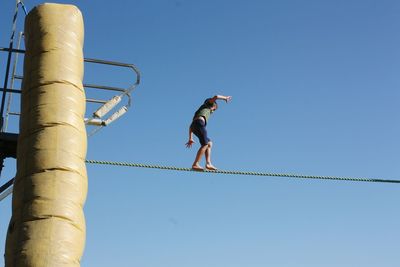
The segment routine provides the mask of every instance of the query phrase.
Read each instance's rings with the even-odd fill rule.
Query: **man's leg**
[[[200,165],[200,161],[202,157],[205,153],[208,148],[208,145],[203,145],[205,146],[200,147],[196,155],[195,161],[194,162],[192,166],[193,169],[198,170],[203,170],[203,169]]]
[[[213,143],[210,141],[209,140],[207,147],[206,152],[205,150],[206,164],[206,168],[209,170],[217,170],[217,168],[212,165],[211,160],[211,151]]]

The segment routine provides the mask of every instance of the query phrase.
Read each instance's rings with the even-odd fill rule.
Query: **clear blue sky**
[[[208,124],[209,133],[214,142],[213,161],[219,169],[299,173],[305,174],[400,179],[399,153],[400,149],[399,103],[400,95],[400,2],[396,0],[306,0],[241,1],[213,0],[194,1],[116,0],[112,1],[56,1],[78,5],[83,14],[85,22],[85,57],[120,61],[137,64],[142,73],[142,82],[133,95],[133,106],[125,116],[89,139],[88,159],[134,162],[190,167],[198,145],[192,150],[186,149],[187,129],[194,111],[204,99],[215,94],[233,95],[233,101],[227,105],[222,103]],[[89,189],[85,210],[87,225],[87,241],[82,267],[225,267],[266,267],[395,267],[399,266],[400,215],[398,205],[400,201],[400,186],[395,184],[378,184],[219,175],[88,165]],[[127,87],[132,80],[128,73],[86,66],[85,82]],[[0,46],[8,46],[15,1],[3,0],[0,13]],[[6,230],[10,215],[11,197],[0,203],[0,248],[3,255]],[[13,175],[15,162],[7,160],[0,184]],[[1,82],[2,86],[5,67],[5,55],[1,55]],[[26,1],[28,10],[42,2]],[[23,17],[21,12],[19,30]]]

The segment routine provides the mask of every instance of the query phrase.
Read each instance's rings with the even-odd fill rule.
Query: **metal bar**
[[[3,185],[0,187],[0,194],[12,185],[14,181],[14,178],[11,179]]]
[[[18,53],[22,53],[23,55],[26,51],[21,49],[17,49],[11,48],[12,49],[8,48],[0,47],[0,51],[11,52]]]
[[[112,91],[125,92],[126,90],[126,89],[118,87],[107,86],[94,84],[85,84],[84,82],[83,86],[87,88],[92,88],[97,89],[108,90]],[[15,79],[23,80],[23,76],[17,75],[15,75]]]
[[[21,114],[22,113],[14,112],[9,112],[9,116],[10,115],[20,116]]]
[[[105,104],[107,101],[102,100],[90,99],[86,99],[86,102],[93,103]]]
[[[139,69],[133,64],[123,63],[119,62],[102,60],[89,58],[85,58],[84,60],[85,62],[102,64],[109,65],[124,67],[130,68],[135,72],[137,76],[136,81],[134,85],[138,85],[140,83],[140,79],[141,77]]]
[[[28,13],[24,4],[22,0],[20,0],[19,3],[21,4],[25,14],[26,16]]]
[[[88,88],[92,88],[106,90],[122,92],[124,92],[127,90],[125,89],[116,87],[106,86],[91,84],[83,84],[84,87]]]
[[[103,104],[107,102],[106,100],[88,99],[90,98],[86,99],[87,102],[96,103],[101,103]],[[7,92],[21,94],[22,92],[21,90],[17,89],[13,89],[7,88],[6,91]],[[0,92],[4,91],[2,90],[4,89],[0,89]],[[107,90],[111,90],[113,89],[109,89]],[[10,113],[11,115],[11,112]]]
[[[128,67],[135,66],[132,64],[119,62],[113,61],[104,60],[89,58],[84,58],[84,60],[85,62],[94,63],[109,65],[119,66],[124,67]]]
[[[2,92],[7,91],[5,92],[19,93],[19,95],[22,91],[20,89],[16,89],[8,88],[5,90],[2,88],[1,87],[0,92]]]
[[[13,190],[13,186],[11,186],[7,189],[6,189],[4,193],[0,194],[0,201],[1,201],[11,194]]]
[[[122,92],[125,92],[126,90],[127,89],[116,87],[107,86],[92,84],[84,84],[82,85],[86,88],[90,88],[106,90]],[[6,88],[6,92],[19,93],[21,93],[21,90],[17,89]],[[24,77],[16,75],[15,78],[17,79],[21,79]],[[0,92],[2,92],[5,90],[2,88],[0,88]]]

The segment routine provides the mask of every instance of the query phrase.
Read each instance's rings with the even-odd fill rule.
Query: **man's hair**
[[[210,106],[211,103],[210,103],[212,99],[213,98],[209,98],[204,101],[204,105]],[[214,105],[216,110],[218,107],[218,105],[216,101],[213,102],[211,107],[214,107]]]

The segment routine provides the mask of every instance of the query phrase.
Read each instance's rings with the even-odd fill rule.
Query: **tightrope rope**
[[[332,180],[362,182],[390,183],[400,183],[400,180],[384,179],[363,178],[359,177],[358,178],[346,177],[324,176],[305,175],[282,173],[253,172],[247,171],[237,171],[219,170],[213,171],[209,170],[205,170],[202,172],[209,173],[227,174],[234,175],[259,176],[278,177],[282,177],[304,179],[311,179]],[[118,162],[108,161],[90,160],[86,160],[86,163],[93,164],[120,166],[131,167],[156,169],[178,171],[187,171],[189,172],[194,170],[190,168],[186,168],[169,166],[153,165],[136,163]]]

